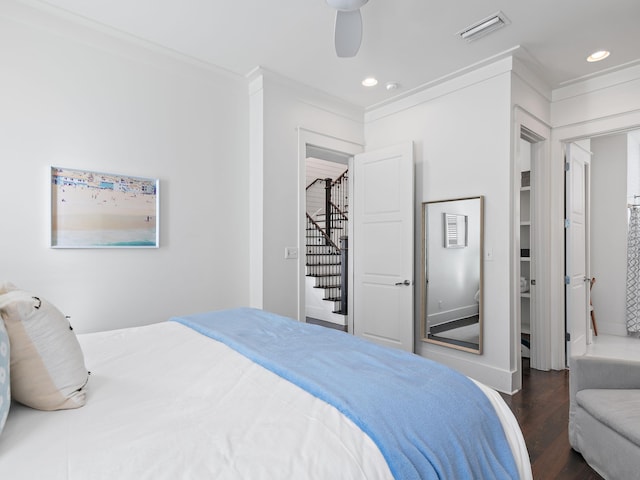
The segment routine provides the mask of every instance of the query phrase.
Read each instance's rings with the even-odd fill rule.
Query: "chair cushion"
[[[592,416],[636,445],[640,445],[640,389],[586,389],[578,392],[576,396],[577,404]]]

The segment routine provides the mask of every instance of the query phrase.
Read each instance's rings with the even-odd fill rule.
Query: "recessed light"
[[[610,52],[605,50],[600,50],[593,53],[587,57],[587,61],[590,62],[595,62],[600,61],[606,58],[610,55]]]
[[[378,82],[376,78],[372,77],[367,77],[369,78],[365,78],[362,82],[362,85],[366,87],[372,87],[378,84]]]
[[[386,90],[390,91],[397,90],[400,86],[400,84],[396,82],[387,82],[385,86]]]

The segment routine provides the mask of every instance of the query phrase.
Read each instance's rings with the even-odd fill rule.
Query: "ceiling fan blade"
[[[338,57],[352,57],[356,55],[360,47],[362,39],[362,17],[359,9],[352,11],[337,11],[335,25],[335,48]]]

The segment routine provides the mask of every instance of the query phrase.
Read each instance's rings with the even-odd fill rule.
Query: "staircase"
[[[346,290],[346,276],[347,230],[348,226],[347,207],[348,194],[345,190],[348,182],[347,170],[337,179],[316,179],[307,189],[306,267],[306,276],[313,279],[313,289],[322,289],[322,300],[333,303],[332,314],[347,315]],[[318,208],[318,199],[314,202],[313,198],[319,199],[320,195],[314,194],[314,190],[324,189],[323,205]]]
[[[306,257],[306,276],[315,279],[314,288],[323,290],[323,300],[334,303],[332,312],[346,315],[346,304],[344,310],[342,304],[342,250],[330,240],[320,224],[316,222],[307,214]]]

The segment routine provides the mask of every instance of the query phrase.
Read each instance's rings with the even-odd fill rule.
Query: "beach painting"
[[[56,167],[51,167],[51,247],[56,248],[157,248],[159,244],[158,221],[159,183],[157,179],[145,178]]]

